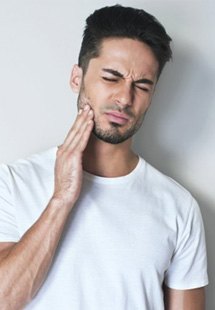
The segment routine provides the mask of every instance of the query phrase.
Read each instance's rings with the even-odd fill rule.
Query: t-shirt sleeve
[[[15,209],[13,199],[13,195],[11,185],[11,178],[9,168],[5,165],[1,164],[0,167],[0,242],[15,242],[19,240],[19,235],[17,227],[15,212]]]
[[[179,228],[178,236],[175,251],[165,277],[165,284],[169,287],[175,289],[191,289],[195,288],[202,287],[208,284],[207,265],[207,260],[204,228],[202,218],[199,207],[196,201],[192,198],[191,207],[188,214],[183,226]]]

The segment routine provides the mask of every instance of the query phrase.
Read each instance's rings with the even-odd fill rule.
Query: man
[[[71,87],[78,95],[78,115],[64,142],[61,146],[8,166],[2,165],[0,187],[0,299],[1,309],[9,309],[70,310],[142,309],[149,310],[200,310],[204,309],[204,287],[207,283],[205,244],[203,227],[198,205],[190,194],[173,180],[163,175],[134,153],[131,147],[132,136],[140,127],[151,100],[158,78],[165,64],[172,56],[169,44],[171,40],[157,20],[142,10],[113,6],[97,10],[88,18],[79,58],[79,64],[74,66],[71,76]]]

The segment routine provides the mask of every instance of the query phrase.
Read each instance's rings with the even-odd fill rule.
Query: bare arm
[[[22,309],[29,302],[39,289],[43,282],[50,266],[67,220],[69,215],[79,196],[82,184],[82,158],[83,152],[87,144],[93,125],[93,114],[88,105],[87,109],[77,116],[76,120],[63,145],[59,148],[55,165],[55,186],[54,193],[48,205],[36,223],[29,229],[18,243],[0,243],[0,300],[1,310],[17,310]]]
[[[204,288],[199,288],[187,290],[179,290],[171,289],[167,287],[164,288],[165,309],[166,310],[204,310],[205,308],[205,295]]]

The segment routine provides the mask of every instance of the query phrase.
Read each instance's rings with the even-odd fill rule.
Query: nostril
[[[115,101],[117,105],[120,105],[124,106],[131,105],[133,101],[133,92],[129,91],[124,91],[122,92],[115,97]]]

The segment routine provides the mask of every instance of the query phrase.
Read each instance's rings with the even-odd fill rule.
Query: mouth
[[[126,124],[129,120],[129,116],[126,114],[121,112],[115,111],[110,111],[105,113],[107,117],[110,122],[122,125]]]

